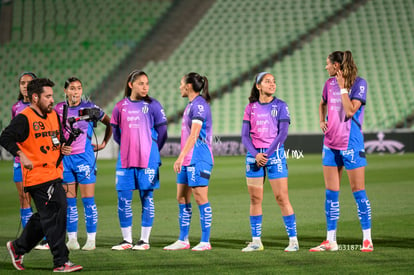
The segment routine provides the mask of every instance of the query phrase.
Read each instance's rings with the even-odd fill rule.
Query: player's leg
[[[250,225],[252,238],[252,242],[248,243],[247,247],[243,248],[242,251],[245,252],[261,251],[264,249],[263,245],[261,241],[262,225],[262,217],[263,219],[262,210],[263,192],[263,188],[264,177],[246,177],[247,186],[250,197]]]
[[[186,171],[187,171],[186,167],[182,167],[181,172],[177,174],[177,191],[176,198],[178,203],[179,213],[178,217],[179,227],[179,231],[180,231],[178,240],[170,245],[164,247],[164,250],[177,250],[188,249],[190,248],[189,237],[190,224],[192,215],[191,196],[191,189],[188,185],[187,175]]]
[[[138,242],[133,248],[133,250],[146,250],[150,249],[149,240],[152,228],[155,215],[155,209],[153,197],[153,190],[140,190],[140,197],[142,209],[141,216],[141,236]]]
[[[32,216],[33,212],[31,205],[31,198],[29,193],[24,192],[23,182],[23,178],[21,164],[19,163],[14,162],[13,177],[18,193],[20,206],[20,216],[23,229],[26,225],[31,216]]]
[[[362,252],[373,252],[373,245],[371,235],[371,205],[365,190],[365,167],[360,167],[351,170],[347,170],[348,177],[350,181],[351,187],[352,192],[357,205],[358,215],[360,222],[363,234],[363,245],[361,249]]]
[[[63,187],[66,192],[67,208],[67,231],[68,241],[66,244],[69,250],[76,250],[81,249],[77,239],[78,226],[78,222],[79,218],[78,219],[77,198],[77,185],[74,181],[69,183],[64,183]]]
[[[274,195],[279,206],[281,210],[282,215],[285,228],[289,238],[289,246],[285,248],[285,252],[294,252],[299,250],[299,246],[297,237],[296,222],[296,218],[291,204],[289,199],[288,190],[288,179],[287,177],[272,179],[270,179],[270,171],[269,173],[269,181],[271,185]]]
[[[86,224],[87,240],[85,244],[82,248],[82,250],[94,250],[96,247],[96,237],[98,217],[98,212],[97,207],[95,201],[95,183],[81,183],[79,187],[81,194],[84,208],[85,224]]]
[[[344,164],[339,150],[334,150],[324,146],[323,151],[323,171],[325,186],[325,212],[327,227],[327,236],[325,241],[320,244],[320,245],[310,249],[311,252],[336,251],[338,250],[338,246],[336,240],[337,223],[339,219],[340,210],[339,201],[340,180],[341,178]]]
[[[118,199],[118,216],[122,235],[123,239],[119,244],[112,247],[112,250],[124,250],[133,248],[132,239],[132,226],[133,218],[132,205],[133,191],[135,188],[135,168],[120,168],[120,160],[118,160],[116,171],[116,187]]]

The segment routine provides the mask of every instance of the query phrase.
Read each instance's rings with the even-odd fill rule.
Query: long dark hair
[[[21,73],[18,80],[19,81],[19,85],[20,87],[20,82],[22,77],[25,75],[29,75],[34,79],[38,78],[37,77],[35,74],[35,73],[28,71]],[[22,94],[19,89],[19,94],[17,100],[19,101],[23,99],[24,99],[24,98],[23,94]]]
[[[208,80],[206,76],[201,76],[200,74],[193,72],[191,72],[184,76],[186,85],[187,84],[191,84],[194,91],[200,93],[200,94],[208,103],[212,100],[209,94],[208,85]]]
[[[139,77],[143,75],[145,75],[148,79],[148,76],[144,71],[140,70],[133,70],[128,76],[125,87],[124,96],[126,97],[130,97],[132,92],[132,90],[129,86],[128,84],[131,83],[131,84]],[[148,94],[143,98],[142,99],[146,102],[151,103],[152,101]]]
[[[261,83],[265,75],[269,74],[271,73],[265,72],[260,72],[262,73],[259,73],[255,76],[255,80],[253,84],[249,98],[248,98],[250,103],[253,103],[259,101],[259,98],[260,94],[259,90],[258,90],[256,85]]]
[[[337,63],[339,63],[341,71],[342,71],[345,82],[345,87],[346,89],[350,89],[354,83],[357,76],[358,70],[356,64],[355,65],[352,55],[353,54],[349,51],[333,51],[328,57],[332,64]]]

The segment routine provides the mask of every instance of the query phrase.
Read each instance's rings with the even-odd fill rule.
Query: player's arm
[[[94,151],[98,151],[104,149],[106,146],[108,142],[111,137],[112,133],[112,129],[109,116],[105,114],[100,121],[106,126],[105,131],[104,138],[101,144],[95,145],[94,146]]]
[[[343,74],[341,70],[338,70],[336,78],[339,86],[341,90],[341,98],[342,104],[346,114],[346,117],[349,118],[353,116],[358,110],[361,106],[362,102],[359,100],[355,99],[351,100],[349,97],[349,90],[345,89],[344,85],[345,81],[344,82]]]
[[[19,156],[22,166],[28,169],[32,169],[33,167],[32,163],[27,157],[20,149],[17,144],[18,142],[22,142],[28,138],[29,134],[29,129],[28,120],[26,116],[19,114],[14,118],[2,133],[0,137],[0,145],[2,146],[9,152],[14,156]]]
[[[324,100],[323,98],[322,98],[319,105],[319,110],[320,126],[321,130],[325,133],[328,128],[328,124],[326,120],[327,108],[327,104]]]
[[[167,130],[167,124],[162,124],[154,127],[154,128],[158,135],[157,139],[157,143],[159,151],[161,151],[168,137]]]
[[[181,171],[181,167],[185,157],[188,153],[194,146],[199,136],[202,126],[202,121],[198,120],[193,120],[192,122],[190,135],[189,136],[180,154],[174,164],[174,171],[178,173]]]

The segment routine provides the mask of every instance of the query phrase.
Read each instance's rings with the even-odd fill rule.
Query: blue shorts
[[[16,182],[22,182],[23,180],[21,164],[16,162],[14,162],[13,165],[14,168],[13,173],[13,181]]]
[[[350,170],[366,166],[367,162],[364,149],[359,149],[361,150],[356,149],[340,150],[332,149],[324,145],[322,155],[322,162],[324,166],[333,166],[338,167],[345,166],[346,170]]]
[[[63,161],[63,167],[64,165],[63,174],[63,183],[69,183],[76,182],[82,184],[88,184],[96,182],[96,164],[95,157],[93,152],[89,153],[85,152],[86,153],[64,156]]]
[[[148,190],[159,189],[160,185],[159,178],[159,163],[148,164],[148,168],[137,168],[139,167],[125,168],[117,167],[116,172],[116,191],[129,190]]]
[[[268,161],[264,167],[257,166],[256,159],[248,152],[246,156],[246,178],[258,178],[265,177],[267,172],[268,179],[275,179],[284,178],[288,177],[288,168],[283,148],[280,148],[278,152],[274,152],[268,159]]]
[[[187,166],[181,166],[181,172],[177,174],[176,180],[177,184],[187,184],[189,187],[208,186],[210,178],[213,165],[203,161],[201,161],[194,164]]]

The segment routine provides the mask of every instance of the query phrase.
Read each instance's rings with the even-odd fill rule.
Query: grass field
[[[162,247],[176,240],[178,236],[178,231],[175,177],[172,168],[173,158],[164,158],[161,173],[161,189],[155,192],[156,215],[151,238],[151,249],[147,251],[111,251],[111,246],[122,241],[117,215],[117,200],[114,185],[115,162],[110,160],[98,160],[99,171],[96,191],[99,219],[96,251],[74,251],[69,255],[72,261],[84,266],[83,273],[110,274],[179,274],[209,273],[234,274],[269,274],[288,273],[343,274],[414,273],[414,154],[399,155],[369,155],[366,173],[367,193],[371,202],[372,210],[374,253],[363,253],[359,251],[362,235],[356,211],[356,206],[345,174],[340,196],[341,214],[338,226],[338,240],[341,250],[337,252],[317,253],[308,252],[309,248],[317,245],[325,239],[324,187],[319,155],[307,155],[300,159],[289,159],[289,190],[291,202],[296,213],[298,234],[301,250],[295,254],[282,252],[288,241],[281,215],[267,181],[263,206],[264,212],[262,238],[266,250],[256,253],[244,253],[240,251],[250,239],[249,212],[249,199],[244,177],[244,157],[217,157],[210,185],[209,196],[213,211],[213,222],[211,238],[213,250],[205,252],[179,251],[163,251]],[[17,192],[12,181],[12,162],[0,160],[0,270],[1,274],[18,273],[13,267],[4,244],[20,234]],[[52,257],[49,251],[33,251],[25,256],[25,274],[38,274],[49,273],[52,268]],[[198,208],[193,200],[193,215],[190,240],[193,245],[199,242],[200,234]],[[138,195],[134,195],[134,242],[140,236],[140,207]],[[78,237],[82,247],[85,241],[85,226],[82,217]],[[83,217],[83,211],[78,216]]]

